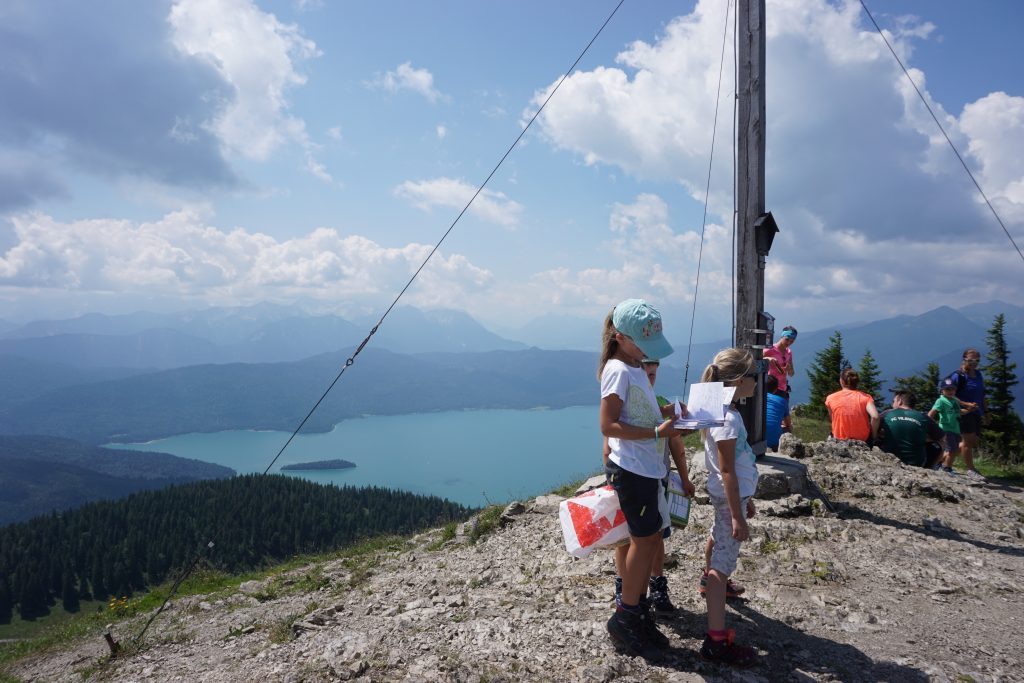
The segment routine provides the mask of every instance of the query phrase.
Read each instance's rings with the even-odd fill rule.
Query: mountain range
[[[293,308],[269,304],[238,308],[220,308],[170,314],[142,312],[112,316],[94,313],[71,319],[35,321],[0,332],[0,354],[86,367],[118,367],[140,369],[163,369],[213,363],[255,363],[293,361],[360,344],[376,321],[365,319],[350,321],[337,316],[305,314]],[[441,351],[467,352],[524,349],[527,345],[497,336],[463,312],[443,309],[424,311],[410,307],[395,308],[373,338],[374,346],[402,353]]]
[[[261,303],[256,306],[163,314],[144,312],[114,316],[93,313],[66,320],[37,321],[10,327],[0,335],[0,428],[9,434],[30,431],[81,438],[92,443],[114,434],[165,435],[173,426],[170,416],[207,410],[204,428],[276,427],[304,411],[350,352],[363,339],[375,321],[306,314],[290,307]],[[493,333],[465,313],[448,310],[423,311],[404,306],[395,310],[369,342],[363,356],[373,379],[355,380],[363,407],[341,401],[327,420],[373,412],[417,412],[421,409],[564,405],[567,400],[589,401],[596,352],[530,350],[524,344]],[[985,333],[997,313],[1005,314],[1007,338],[1014,358],[1024,357],[1024,307],[995,301],[953,309],[944,305],[916,316],[904,315],[869,322],[801,332],[793,348],[797,375],[792,381],[794,403],[808,399],[807,368],[835,330],[842,331],[845,354],[854,366],[869,348],[885,380],[913,374],[934,360],[945,374],[957,368],[963,347],[985,348]],[[689,349],[677,342],[677,353],[666,360],[658,388],[667,395],[682,393],[683,366],[689,360],[688,382],[695,382],[714,353],[730,343],[725,340],[695,344]],[[566,339],[597,338],[592,320],[540,317],[533,331],[559,325]],[[424,392],[438,386],[451,395],[428,407],[410,388],[422,380]],[[580,373],[558,373],[556,384],[532,367],[545,368],[562,363]],[[136,429],[131,422],[119,427],[115,423],[130,416],[153,425],[167,421],[167,427]],[[264,419],[260,410],[244,408],[257,403],[272,409],[277,417]],[[220,411],[210,408],[209,400],[227,401]],[[81,425],[69,415],[88,416],[89,425]],[[518,369],[514,377],[502,372],[502,364]],[[148,408],[169,418],[144,417]],[[189,421],[170,433],[188,432]],[[256,387],[271,393],[262,397]]]

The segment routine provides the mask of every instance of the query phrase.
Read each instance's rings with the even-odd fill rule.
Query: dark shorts
[[[943,450],[946,452],[955,453],[959,451],[960,445],[961,435],[957,433],[945,431],[943,435]]]
[[[664,478],[666,479],[661,480],[663,490],[662,491],[662,495],[666,497],[666,501],[668,498],[668,477]],[[667,539],[671,536],[672,530],[672,524],[667,525],[663,532],[663,539]]]
[[[960,426],[962,434],[974,434],[981,435],[982,425],[981,415],[976,411],[971,412],[960,416]]]
[[[932,442],[926,442],[925,447],[925,460],[919,464],[923,467],[930,467],[937,463],[942,457],[943,453],[943,449],[940,444]]]
[[[664,494],[661,480],[642,476],[623,469],[609,459],[605,471],[609,483],[617,493],[620,507],[625,517],[631,536],[638,537],[646,537],[661,532],[663,522],[659,506],[658,497]]]

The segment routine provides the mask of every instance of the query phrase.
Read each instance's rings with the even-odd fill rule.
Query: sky
[[[178,0],[173,2],[6,0],[0,10],[0,317],[9,321],[276,302],[351,317],[380,314],[391,302],[614,7],[613,0],[489,1]],[[733,28],[726,0],[667,2],[627,0],[401,301],[421,308],[459,308],[497,331],[512,331],[533,319],[599,322],[623,298],[644,297],[662,311],[670,340],[689,334],[698,258],[702,252],[694,341],[728,338],[731,320]],[[766,269],[766,308],[780,323],[807,329],[990,300],[1024,301],[1024,265],[856,1],[767,0],[767,204],[780,226]],[[1024,246],[1024,81],[1016,49],[1024,8],[1017,0],[866,0],[1017,243]],[[700,245],[716,102],[720,106],[703,249]],[[722,87],[717,91],[724,35],[727,39]]]

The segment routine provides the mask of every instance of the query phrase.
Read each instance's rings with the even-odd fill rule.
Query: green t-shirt
[[[960,426],[959,422],[960,414],[960,403],[955,399],[950,399],[941,394],[931,409],[936,411],[938,415],[938,422],[941,429],[946,432],[950,432],[960,434]]]
[[[913,466],[924,466],[926,459],[925,443],[930,432],[933,438],[941,438],[941,432],[931,419],[919,411],[909,409],[893,408],[882,413],[883,435],[882,450],[897,456],[903,463]]]

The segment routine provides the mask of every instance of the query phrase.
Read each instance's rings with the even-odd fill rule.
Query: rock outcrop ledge
[[[884,453],[850,443],[797,444],[811,493],[774,492],[782,496],[761,502],[735,578],[747,586],[747,599],[731,601],[727,617],[738,638],[760,650],[757,666],[740,672],[702,662],[697,653],[705,627],[703,598],[696,594],[710,509],[698,496],[689,527],[668,540],[669,588],[680,613],[660,622],[672,641],[672,655],[658,666],[614,652],[604,627],[612,608],[612,558],[607,550],[577,561],[564,552],[552,495],[507,508],[496,531],[471,544],[465,532],[448,541],[438,529],[371,556],[312,565],[216,595],[178,599],[154,624],[142,649],[107,663],[101,636],[17,663],[12,674],[25,681],[81,681],[84,674],[107,681],[309,682],[338,680],[491,682],[506,681],[1024,681],[1024,491],[1000,484],[977,485],[961,477],[906,467]],[[136,633],[143,616],[114,628],[124,638]]]

